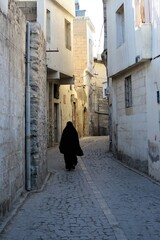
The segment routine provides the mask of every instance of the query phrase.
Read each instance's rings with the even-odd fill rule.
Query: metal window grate
[[[131,76],[129,76],[125,78],[125,107],[127,108],[132,107],[132,83]]]

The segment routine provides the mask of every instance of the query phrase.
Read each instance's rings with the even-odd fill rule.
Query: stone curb
[[[132,171],[145,178],[157,185],[160,186],[160,182],[157,181],[150,176],[142,172],[138,171],[138,170],[131,167],[126,164],[115,158],[114,158],[113,154],[110,158],[118,163],[124,167],[130,170],[131,171]]]
[[[5,220],[2,220],[2,223],[0,227],[0,234],[2,234],[5,230],[5,229],[9,224],[13,218],[14,218],[21,206],[22,206],[29,195],[29,192],[26,192],[22,195],[24,195],[21,199],[17,205],[12,211],[8,213],[10,215],[7,217],[3,219]]]
[[[16,207],[10,212],[9,211],[9,216],[7,217],[3,220],[2,221],[0,228],[0,234],[1,234],[5,231],[6,227],[10,224],[11,220],[15,217],[18,211],[24,203],[29,196],[35,193],[42,192],[44,189],[48,181],[53,173],[49,172],[47,175],[47,177],[46,177],[44,182],[41,188],[42,189],[36,190],[34,190],[29,192],[25,192],[23,195],[24,195],[20,200]]]

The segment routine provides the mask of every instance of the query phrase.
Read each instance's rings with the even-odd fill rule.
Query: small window
[[[93,62],[93,43],[91,39],[89,39],[89,61],[91,65]]]
[[[124,43],[125,39],[125,28],[124,13],[124,5],[122,4],[120,8],[117,10],[116,15],[116,31],[117,43],[117,47],[119,47]]]
[[[127,108],[132,107],[132,85],[131,76],[129,76],[125,78],[125,107]]]
[[[50,16],[50,12],[47,8],[46,13],[46,41],[49,43],[51,39],[51,21]]]
[[[69,21],[65,20],[65,40],[66,48],[70,50],[71,50],[71,23]]]
[[[63,104],[66,104],[66,95],[63,95]]]

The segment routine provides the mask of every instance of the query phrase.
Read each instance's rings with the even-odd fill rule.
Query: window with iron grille
[[[127,108],[132,107],[132,83],[131,76],[129,76],[125,78],[125,107]]]

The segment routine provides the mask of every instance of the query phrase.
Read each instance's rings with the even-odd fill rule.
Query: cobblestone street
[[[75,170],[66,172],[64,164],[63,155],[59,153],[58,146],[48,151],[48,169],[52,173],[43,191],[30,194],[8,226],[0,235],[1,240],[73,240],[160,240],[160,185],[146,177],[126,167],[116,160],[108,150],[108,141],[107,137],[90,137],[81,139],[81,145],[84,152],[84,156],[78,158],[78,164]]]

